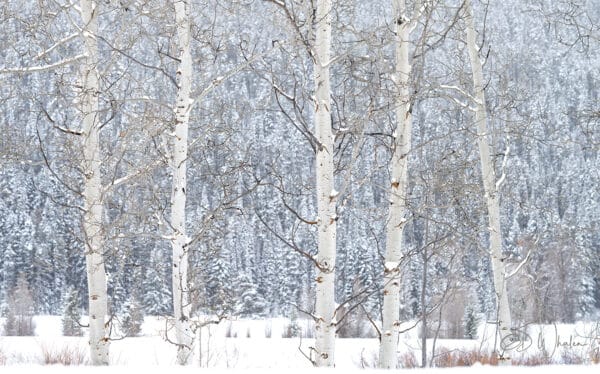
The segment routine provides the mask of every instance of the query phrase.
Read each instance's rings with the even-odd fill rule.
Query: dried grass
[[[594,347],[590,352],[590,362],[594,364],[600,364],[600,348],[598,347]]]
[[[529,354],[518,357],[512,358],[512,365],[517,366],[534,366],[549,365],[553,363],[551,357],[541,352],[534,354]]]
[[[42,346],[42,362],[46,365],[62,365],[66,366],[77,365],[86,365],[89,361],[85,350],[79,347],[76,347],[68,345],[56,348],[51,348],[47,346]]]
[[[415,368],[419,367],[419,364],[415,355],[413,352],[406,352],[401,354],[398,358],[398,366],[401,368]]]
[[[596,364],[600,363],[600,351],[595,349],[589,351],[583,352],[571,350],[564,350],[557,354],[554,358],[543,352],[531,353],[528,352],[511,358],[511,366],[536,366],[557,364],[568,365]],[[499,360],[496,354],[492,352],[484,352],[477,350],[449,350],[442,347],[436,355],[433,366],[442,368],[471,366],[477,363],[484,365],[489,365],[494,366],[498,365]]]
[[[458,367],[471,366],[476,363],[479,363],[483,365],[498,365],[498,359],[497,355],[491,352],[483,352],[479,350],[473,350],[469,351],[441,349],[436,355],[434,362],[434,366],[443,368],[452,367]]]

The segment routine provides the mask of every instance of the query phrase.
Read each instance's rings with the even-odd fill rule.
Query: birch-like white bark
[[[400,264],[402,257],[402,240],[406,219],[406,204],[408,181],[408,155],[411,149],[412,120],[409,82],[411,71],[411,66],[409,60],[410,34],[411,28],[406,15],[406,7],[405,0],[393,0],[394,21],[396,34],[395,49],[395,70],[394,79],[398,92],[395,99],[396,117],[396,126],[390,172],[391,176],[390,204],[386,226],[386,249],[384,269],[384,283],[381,339],[379,357],[379,368],[395,369],[397,365],[397,355],[400,324],[399,318],[400,300]]]
[[[505,352],[505,348],[510,345],[511,329],[512,325],[506,282],[506,268],[503,262],[499,198],[496,181],[496,175],[493,162],[490,155],[489,134],[487,127],[487,117],[484,88],[483,71],[476,40],[473,16],[473,9],[470,0],[465,0],[467,45],[472,70],[474,93],[476,100],[475,118],[480,159],[484,190],[488,213],[489,227],[489,250],[491,258],[494,285],[497,301],[497,319],[500,342],[500,354],[503,362],[508,363],[510,359],[509,352]]]
[[[179,365],[186,365],[191,363],[193,359],[194,332],[190,320],[191,307],[188,282],[188,261],[186,225],[186,189],[187,185],[186,168],[186,163],[188,155],[188,131],[191,100],[192,72],[192,65],[189,11],[189,1],[179,0],[174,0],[180,64],[176,73],[178,87],[175,108],[176,121],[171,163],[172,175],[171,216],[171,224],[174,231],[171,237],[172,254],[172,275],[173,301],[175,325],[175,342],[178,346],[177,361]]]
[[[81,72],[82,90],[80,100],[80,108],[83,118],[83,155],[82,168],[84,175],[84,212],[83,225],[85,240],[85,252],[89,299],[89,334],[90,356],[93,365],[109,365],[109,354],[107,287],[104,258],[103,205],[101,178],[101,161],[99,137],[100,125],[98,118],[98,98],[99,90],[98,61],[98,50],[96,36],[98,28],[97,23],[98,8],[94,0],[80,0],[80,6],[83,25],[84,53],[85,57]]]
[[[316,340],[315,345],[316,353],[315,364],[320,367],[334,367],[335,337],[336,324],[335,311],[334,288],[336,245],[336,200],[337,194],[334,188],[334,166],[333,162],[334,144],[331,122],[331,110],[329,70],[331,35],[331,0],[318,0],[316,12],[317,31],[316,29],[314,76],[315,92],[315,135],[318,142],[316,156],[316,185],[318,205],[318,247],[317,262],[319,266],[316,282],[316,304],[315,308],[316,322]]]

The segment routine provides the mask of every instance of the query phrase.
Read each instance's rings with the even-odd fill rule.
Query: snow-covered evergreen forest
[[[7,316],[16,290],[29,289],[35,314],[62,315],[73,303],[90,315],[122,316],[138,304],[146,316],[176,316],[180,363],[187,362],[186,339],[196,315],[218,318],[308,318],[335,328],[338,337],[376,337],[386,322],[426,320],[432,333],[449,338],[468,338],[474,319],[497,320],[503,279],[513,327],[536,323],[590,321],[600,317],[600,1],[596,0],[414,0],[173,0],[3,0],[0,7],[0,299],[3,316]],[[382,317],[384,297],[398,293],[398,304],[389,304],[398,316]],[[493,223],[493,201],[499,204],[499,233]],[[501,257],[494,255],[492,237],[500,237]],[[334,279],[334,299],[327,298],[327,279]],[[477,84],[476,66],[482,67],[483,81]],[[329,367],[325,353],[315,363]],[[104,363],[101,342],[96,363]],[[330,300],[335,314],[325,317]]]

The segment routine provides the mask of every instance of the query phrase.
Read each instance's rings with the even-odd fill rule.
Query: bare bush
[[[464,351],[462,350],[449,350],[444,348],[437,353],[434,362],[434,366],[443,368],[450,367],[458,367],[471,366],[476,363],[479,363],[485,365],[498,365],[498,359],[496,354],[492,352],[483,352],[479,350]]]
[[[401,354],[398,358],[398,367],[401,368],[415,368],[419,367],[417,359],[413,351],[410,352],[406,352]]]
[[[77,365],[87,365],[89,362],[86,352],[83,348],[66,345],[61,347],[55,347],[41,346],[43,364],[48,365],[62,365],[66,366]]]
[[[547,365],[552,364],[552,359],[546,354],[542,352],[539,352],[535,354],[529,354],[518,357],[514,357],[511,361],[512,361],[512,365],[517,366],[534,366]]]
[[[397,358],[398,362],[397,367],[398,368],[410,369],[419,367],[417,359],[413,351],[408,351],[400,354]],[[378,362],[379,360],[377,352],[372,352],[366,353],[364,349],[361,353],[360,361],[360,365],[363,369],[376,368],[378,367]]]
[[[563,350],[558,357],[553,357],[544,352],[523,352],[523,354],[515,356],[511,358],[511,365],[516,366],[536,366],[557,364],[572,365],[578,365],[590,363],[597,363],[599,355],[597,351],[593,351],[587,352],[571,350]],[[485,352],[478,350],[455,350],[441,349],[434,359],[434,366],[443,368],[450,367],[472,366],[477,363],[484,365],[498,365],[498,358],[496,354],[492,352]]]

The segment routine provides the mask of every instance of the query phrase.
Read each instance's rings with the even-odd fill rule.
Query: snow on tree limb
[[[70,41],[80,36],[79,33],[74,33],[56,42],[55,44],[41,52],[33,58],[36,60],[38,60],[52,52],[53,50]]]
[[[24,74],[42,72],[55,69],[64,66],[72,64],[86,58],[86,54],[81,54],[71,58],[59,61],[51,64],[45,65],[26,67],[20,67],[8,68],[6,67],[0,68],[0,74]]]

